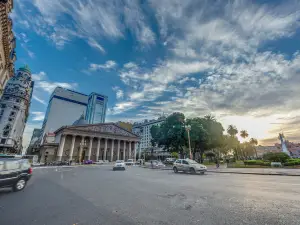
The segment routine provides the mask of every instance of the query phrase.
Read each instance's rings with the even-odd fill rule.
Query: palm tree
[[[242,130],[240,133],[240,136],[245,139],[246,138],[250,135],[248,133],[246,130]]]
[[[236,160],[238,160],[238,155],[237,146],[232,143],[235,143],[235,138],[236,138],[235,136],[238,132],[237,128],[233,125],[229,125],[227,129],[227,133],[229,134],[230,138],[230,142],[232,145],[230,146],[234,145],[233,149],[234,149]]]
[[[241,132],[240,130],[240,136],[245,139],[249,136],[247,131],[246,130],[242,130]],[[244,152],[243,150],[243,154],[245,158]],[[244,144],[243,147],[245,146]]]
[[[249,142],[254,148],[255,149],[256,157],[257,158],[258,158],[257,151],[255,147],[258,143],[257,139],[253,138],[251,138]]]
[[[227,133],[232,137],[234,137],[238,132],[237,128],[233,125],[229,125],[227,129]]]

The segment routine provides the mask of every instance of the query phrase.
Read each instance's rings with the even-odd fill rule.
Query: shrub
[[[260,160],[248,160],[244,161],[244,164],[247,165],[263,165],[264,163],[264,161]]]
[[[287,162],[284,163],[285,166],[291,166],[300,165],[300,159],[288,159]]]
[[[273,153],[269,152],[271,153],[267,153],[263,155],[263,159],[268,161],[275,162],[279,162],[283,163],[287,162],[290,158],[287,154],[282,152],[278,153]]]

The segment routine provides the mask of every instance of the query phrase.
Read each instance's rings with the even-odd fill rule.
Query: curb
[[[277,176],[300,176],[300,174],[296,174],[280,173],[263,173],[247,172],[243,172],[227,171],[221,171],[207,170],[207,172],[218,173],[222,173],[237,174],[241,174],[256,175],[260,175]],[[157,169],[164,170],[172,170],[172,168],[155,168],[147,167],[144,166],[140,168],[150,169],[159,170]]]
[[[258,175],[262,175],[277,176],[300,176],[300,174],[296,174],[280,173],[263,173],[247,172],[242,172],[226,171],[215,171],[209,170],[206,172],[219,173],[224,173],[239,174],[243,174]]]

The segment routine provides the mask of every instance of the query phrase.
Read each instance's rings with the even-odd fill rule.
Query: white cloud
[[[148,23],[148,19],[144,14],[141,6],[138,1],[127,0],[123,1],[115,0],[107,1],[102,3],[97,0],[74,0],[71,5],[69,0],[58,0],[54,1],[42,0],[24,0],[24,2],[15,5],[15,10],[14,17],[17,17],[17,25],[23,28],[29,28],[33,30],[38,34],[53,42],[58,48],[62,48],[65,44],[76,38],[81,38],[88,41],[88,44],[102,52],[105,52],[99,41],[101,39],[116,39],[125,38],[125,34],[130,31],[140,44],[144,47],[155,43],[155,35]],[[29,6],[34,6],[38,13],[33,15],[31,10],[28,10]]]
[[[138,67],[135,63],[131,62],[127,62],[129,63],[124,64],[124,68],[129,69],[137,69]]]
[[[33,116],[32,120],[35,121],[43,121],[45,116],[45,113],[43,112],[31,112],[31,113]]]
[[[46,74],[44,71],[41,71],[37,74],[33,74],[31,75],[32,79],[32,80],[37,81],[43,80],[47,79]]]
[[[32,74],[32,78],[35,82],[35,89],[46,91],[48,93],[52,93],[57,86],[58,86],[69,89],[74,89],[79,85],[76,83],[71,83],[59,82],[55,82],[49,81],[49,80],[45,72],[43,71],[40,72],[36,74]],[[34,99],[38,101],[40,100]],[[40,102],[43,104],[41,101]]]
[[[47,102],[44,100],[34,95],[33,94],[32,98],[37,101],[44,105],[47,105]]]
[[[90,46],[98,50],[102,53],[104,53],[102,54],[106,53],[104,48],[94,39],[93,38],[89,38],[88,41],[87,41]]]
[[[104,70],[108,71],[109,70],[117,67],[117,63],[115,61],[109,60],[104,63],[106,64],[97,64],[91,63],[89,69],[91,71]]]
[[[114,115],[122,113],[127,111],[136,107],[136,104],[134,102],[130,102],[131,101],[127,102],[121,102],[117,103],[114,107],[109,109],[108,111],[108,115]]]
[[[116,86],[112,88],[114,92],[115,91],[116,92],[116,96],[117,100],[123,99],[124,95],[124,91],[119,88],[121,87]]]
[[[35,87],[38,88],[42,89],[47,92],[50,93],[52,93],[56,87],[60,86],[61,87],[69,89],[74,89],[79,85],[76,83],[71,83],[57,82],[41,81],[37,83],[36,83]]]

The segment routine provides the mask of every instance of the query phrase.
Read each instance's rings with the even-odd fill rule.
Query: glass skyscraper
[[[101,95],[96,93],[92,93],[89,95],[87,108],[86,115],[86,119],[90,125],[91,124],[100,123],[104,123],[105,121],[107,105],[107,96]]]

